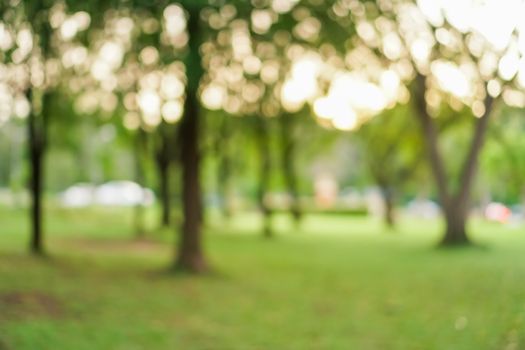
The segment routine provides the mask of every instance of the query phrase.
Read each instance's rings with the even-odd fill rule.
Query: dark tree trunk
[[[51,92],[43,90],[40,111],[36,112],[33,104],[29,115],[28,126],[29,157],[30,159],[30,179],[31,207],[30,211],[31,223],[31,236],[30,249],[33,254],[42,255],[45,253],[43,231],[43,198],[44,172],[45,156],[47,145],[48,125],[52,108],[51,104],[52,98]],[[27,15],[34,32],[38,33],[39,39],[39,46],[40,52],[44,60],[48,58],[51,47],[50,42],[52,30],[48,21],[39,21],[39,16],[42,11],[47,9],[46,4],[42,0],[27,8]],[[32,103],[35,96],[32,88],[29,88],[26,92],[28,100]]]
[[[457,203],[452,203],[449,208],[444,208],[445,222],[446,226],[445,229],[445,234],[442,239],[441,244],[445,246],[458,246],[465,245],[469,244],[469,240],[467,234],[466,227],[467,217],[468,217],[466,208],[462,208],[464,205]]]
[[[232,173],[233,163],[231,151],[232,126],[229,122],[230,116],[224,115],[222,117],[222,121],[216,144],[216,152],[220,160],[218,166],[217,176],[218,186],[218,190],[221,199],[220,201],[222,213],[225,219],[230,219],[233,214],[232,201],[231,197],[232,193]]]
[[[283,115],[281,118],[281,135],[282,157],[282,167],[287,188],[290,199],[290,212],[296,224],[299,225],[302,217],[302,212],[299,200],[297,178],[295,168],[295,144],[292,120],[293,117],[289,115]]]
[[[199,129],[198,116],[198,103],[196,95],[188,95],[185,102],[186,114],[181,125],[181,144],[182,150],[181,159],[182,163],[183,199],[183,210],[184,218],[182,228],[182,234],[178,251],[178,255],[177,266],[182,269],[197,272],[205,270],[207,266],[202,252],[201,231],[201,190],[199,178],[199,164],[200,160],[198,140]]]
[[[378,157],[377,159],[368,161],[370,172],[380,190],[381,195],[383,202],[383,220],[386,227],[391,230],[395,228],[396,223],[395,208],[395,195],[393,183],[397,181],[402,182],[401,175],[396,180],[396,177],[391,175],[389,171],[385,168],[385,163],[390,157],[386,156],[384,157]]]
[[[260,167],[259,169],[260,173],[258,193],[257,196],[259,208],[263,217],[263,236],[269,238],[273,237],[273,233],[271,221],[272,221],[272,210],[266,200],[266,195],[269,191],[271,176],[271,160],[270,153],[269,134],[267,122],[262,116],[255,116],[258,123],[258,128],[255,130],[257,134],[256,136],[259,155]]]
[[[169,227],[171,224],[171,203],[169,181],[169,168],[164,163],[159,167],[160,187],[160,193],[162,210],[161,217],[161,226],[165,227]]]
[[[450,200],[450,196],[448,190],[448,182],[443,160],[439,151],[438,138],[438,134],[434,122],[428,112],[425,98],[426,88],[426,77],[419,74],[416,77],[414,96],[414,99],[417,111],[415,114],[418,118],[423,132],[425,144],[432,172],[436,182],[439,197],[442,207],[448,207]]]
[[[414,98],[417,111],[416,115],[420,122],[423,132],[431,167],[436,180],[440,201],[446,224],[445,234],[441,242],[443,246],[456,245],[466,245],[470,244],[466,230],[470,201],[470,195],[478,166],[478,160],[486,135],[489,120],[493,107],[494,100],[488,93],[484,101],[485,112],[481,117],[476,119],[472,141],[464,162],[459,180],[457,192],[451,194],[443,160],[439,151],[438,138],[438,133],[432,117],[428,113],[425,100],[426,84],[426,78],[419,73],[416,78],[414,89]]]
[[[394,229],[396,224],[395,205],[395,199],[393,190],[389,187],[381,187],[381,191],[384,203],[384,222],[386,226],[390,229]]]
[[[37,115],[32,111],[29,116],[28,121],[28,133],[30,166],[30,180],[29,184],[31,197],[31,207],[30,211],[31,225],[31,230],[30,251],[36,255],[44,255],[42,210],[43,202],[42,195],[44,178],[44,159],[46,144],[46,138],[47,128],[46,124],[49,111],[49,95],[45,93],[41,115]],[[30,102],[32,99],[32,92],[30,89],[27,94]]]
[[[200,8],[197,4],[189,7],[190,13],[188,24],[188,30],[190,34],[189,51],[186,61],[186,66],[188,77],[184,115],[180,127],[181,158],[182,172],[182,186],[183,212],[184,216],[176,263],[176,268],[194,273],[206,271],[208,267],[203,253],[201,225],[202,212],[200,174],[199,125],[199,112],[198,89],[200,80],[203,74],[199,49],[201,40],[199,17]]]
[[[30,182],[31,204],[31,242],[30,244],[31,252],[37,255],[41,255],[44,254],[42,224],[42,205],[43,171],[43,150],[37,150],[39,142],[34,139],[30,138],[31,151],[30,152],[31,177]],[[35,135],[34,137],[39,137]]]
[[[161,206],[161,214],[160,221],[161,227],[169,227],[171,224],[171,204],[170,181],[170,166],[172,158],[172,154],[171,149],[172,145],[169,136],[166,131],[161,128],[158,133],[160,144],[156,153],[156,161],[159,184],[159,191]]]

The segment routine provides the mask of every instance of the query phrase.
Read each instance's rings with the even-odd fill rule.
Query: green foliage
[[[418,174],[426,154],[422,138],[419,131],[419,126],[413,115],[413,111],[410,104],[396,106],[394,109],[385,111],[363,125],[357,134],[364,148],[365,159],[372,177],[379,186],[396,187],[403,186],[409,180]]]
[[[502,108],[499,114],[496,121],[489,132],[490,137],[487,144],[486,149],[481,160],[484,177],[484,186],[486,186],[495,199],[509,203],[521,203],[525,198],[525,181],[523,175],[525,172],[525,141],[522,136],[525,131],[525,122],[523,118],[523,111],[509,108]]]

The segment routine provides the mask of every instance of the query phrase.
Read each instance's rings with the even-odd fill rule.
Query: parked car
[[[92,205],[94,201],[94,192],[96,187],[94,185],[85,183],[81,183],[70,187],[60,195],[60,201],[62,206],[72,208],[80,208],[87,207]]]
[[[143,188],[139,185],[130,181],[112,181],[97,187],[97,188],[94,194],[94,200],[96,204],[106,206],[134,206],[139,204],[146,205],[151,205],[154,201],[154,193],[149,189]]]
[[[143,187],[131,181],[113,181],[97,186],[90,184],[78,184],[69,188],[61,194],[60,199],[63,206],[73,208],[81,208],[93,205],[110,206],[122,206],[126,207],[138,205],[149,205],[154,204],[155,196],[152,190]]]

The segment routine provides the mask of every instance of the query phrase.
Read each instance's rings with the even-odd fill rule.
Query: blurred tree
[[[416,4],[410,1],[388,4],[379,1],[375,4],[369,3],[352,14],[358,30],[358,39],[388,67],[398,74],[410,89],[421,131],[424,138],[429,160],[436,183],[446,226],[445,234],[442,241],[442,245],[461,245],[470,243],[465,230],[470,206],[471,191],[478,166],[478,158],[483,145],[495,101],[503,97],[505,102],[520,101],[515,85],[518,75],[518,63],[521,54],[516,48],[517,37],[513,34],[518,22],[508,21],[510,35],[493,36],[490,32],[490,24],[484,21],[470,22],[467,15],[453,17],[454,4],[430,6],[429,2],[420,1]],[[440,136],[435,121],[441,104],[448,104],[459,111],[468,105],[473,117],[471,142],[468,146],[457,182],[447,173],[445,160],[439,146]],[[504,21],[505,16],[519,10],[519,5],[495,7],[491,4],[472,4],[472,10],[480,14],[493,11],[493,21]]]
[[[254,125],[253,130],[255,135],[254,136],[258,151],[259,171],[257,198],[258,205],[263,217],[263,233],[266,238],[270,238],[273,236],[272,223],[272,218],[273,210],[269,201],[268,195],[270,191],[272,163],[271,158],[270,135],[270,127],[268,121],[264,119],[265,117],[256,115],[254,117]]]
[[[204,73],[200,49],[203,38],[203,28],[200,19],[200,12],[203,7],[203,3],[199,1],[193,1],[185,4],[189,15],[187,26],[189,35],[188,46],[188,52],[184,61],[187,73],[186,96],[184,107],[184,113],[181,121],[180,130],[181,161],[182,169],[182,179],[183,187],[182,192],[184,217],[182,226],[181,237],[179,244],[176,265],[177,269],[188,270],[194,272],[203,272],[209,268],[203,252],[201,224],[202,214],[202,198],[200,178],[200,163],[201,157],[199,147],[200,137],[199,133],[200,107],[198,91],[201,80]]]
[[[212,110],[221,109],[230,114],[248,116],[252,121],[252,130],[259,160],[257,202],[263,217],[263,230],[267,238],[271,236],[271,221],[272,207],[268,200],[272,173],[272,152],[271,142],[274,131],[269,120],[274,117],[282,119],[281,129],[279,134],[282,165],[281,169],[290,199],[290,210],[294,218],[299,219],[301,215],[294,170],[296,137],[291,115],[299,112],[314,93],[314,72],[307,72],[311,66],[306,62],[301,62],[302,66],[293,73],[296,78],[302,73],[306,73],[309,79],[306,89],[296,79],[290,84],[290,75],[294,61],[310,54],[314,57],[318,41],[320,20],[314,16],[328,16],[321,9],[327,10],[325,6],[313,6],[311,11],[306,3],[287,1],[280,3],[259,1],[249,3],[232,2],[215,11],[205,11],[204,16],[208,21],[213,33],[206,43],[205,59],[207,74],[202,96],[205,107]]]
[[[167,152],[172,148],[177,131],[182,169],[183,207],[184,217],[176,262],[177,267],[197,272],[205,270],[206,266],[201,247],[201,195],[199,175],[200,162],[199,147],[199,110],[198,91],[202,70],[200,61],[201,25],[198,15],[206,2],[195,1],[178,4],[163,3],[157,4],[142,1],[120,2],[106,13],[99,29],[92,32],[89,51],[92,55],[91,66],[86,75],[84,84],[91,87],[78,93],[79,106],[99,94],[115,102],[108,110],[123,117],[123,124],[139,137],[145,130],[155,137],[155,155],[161,188],[161,202],[164,206],[162,217],[163,222],[169,218],[169,190],[167,184],[170,156]],[[182,119],[178,130],[165,125]],[[95,110],[105,106],[95,104]],[[179,58],[185,57],[184,64]],[[174,132],[169,136],[165,133]]]
[[[413,117],[414,110],[412,104],[399,104],[392,109],[384,111],[364,124],[357,133],[364,145],[365,159],[371,176],[380,190],[383,197],[384,207],[384,221],[387,227],[393,228],[395,224],[395,208],[399,191],[407,186],[410,181],[414,181],[424,175],[422,167],[425,160],[424,141],[417,127],[416,121]],[[435,124],[442,135],[454,127],[461,126],[465,129],[466,124],[460,122],[465,120],[454,110],[446,112],[444,108],[440,120]]]
[[[31,235],[30,248],[33,253],[39,255],[44,254],[42,219],[42,201],[45,155],[48,144],[48,133],[50,118],[55,117],[60,97],[60,89],[66,78],[61,74],[66,70],[61,60],[64,50],[77,35],[88,28],[90,20],[89,13],[79,11],[70,15],[63,4],[42,0],[26,1],[20,4],[16,1],[2,5],[1,21],[6,34],[2,47],[2,60],[7,62],[8,73],[6,76],[11,92],[15,97],[13,106],[7,108],[7,113],[27,118],[30,177],[29,185],[31,196]],[[74,30],[60,31],[53,24],[53,17],[58,14],[74,26]]]
[[[41,100],[37,102],[38,90],[31,87],[26,90],[26,96],[33,106],[28,118],[29,152],[31,172],[30,183],[30,189],[32,196],[31,220],[32,224],[31,249],[34,254],[44,254],[42,231],[42,196],[43,188],[44,156],[47,143],[47,130],[52,109],[51,105],[53,97],[53,92],[44,90],[42,93]],[[42,60],[45,62],[51,56],[51,31],[50,24],[46,17],[46,12],[49,9],[43,1],[26,2],[27,10],[27,21],[32,24],[33,33],[38,33],[38,43]],[[34,106],[41,102],[40,111],[35,110]]]
[[[155,158],[158,176],[159,176],[159,192],[161,204],[161,226],[166,227],[170,227],[172,223],[172,217],[171,213],[172,209],[172,199],[173,193],[170,184],[170,177],[172,166],[179,157],[177,144],[176,131],[171,125],[163,122],[157,132],[157,136],[155,139]]]
[[[383,211],[385,225],[390,228],[394,228],[396,219],[395,214],[396,199],[398,192],[408,180],[413,178],[417,173],[424,158],[422,151],[422,140],[414,125],[413,121],[408,115],[412,112],[408,105],[398,105],[394,109],[385,111],[362,126],[357,133],[363,143],[365,155],[365,160],[371,176],[380,190],[383,198]]]
[[[297,154],[297,146],[302,142],[298,134],[296,125],[299,121],[296,119],[304,117],[295,113],[283,113],[280,118],[281,134],[280,140],[282,169],[287,190],[289,197],[289,208],[296,225],[300,223],[303,213],[301,206],[299,195],[299,186],[296,166]]]

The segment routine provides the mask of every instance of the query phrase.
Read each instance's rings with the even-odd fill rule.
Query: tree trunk
[[[160,144],[155,157],[156,161],[159,185],[159,191],[161,207],[160,227],[169,227],[171,224],[171,199],[169,175],[170,175],[170,166],[172,157],[171,154],[171,146],[170,139],[165,130],[160,129],[158,133]]]
[[[180,127],[182,178],[182,186],[183,212],[184,216],[175,268],[195,273],[207,271],[208,266],[203,253],[202,243],[201,220],[202,214],[200,172],[199,129],[199,112],[198,89],[200,80],[203,74],[199,49],[201,38],[199,18],[200,8],[197,4],[189,7],[190,14],[188,22],[188,30],[190,34],[189,45],[189,51],[186,61],[186,66],[188,77],[184,115]]]
[[[289,196],[290,196],[290,213],[296,224],[299,225],[302,217],[302,212],[299,200],[299,195],[298,191],[297,178],[295,170],[295,141],[293,137],[293,129],[292,120],[293,116],[287,115],[283,115],[281,118],[281,135],[282,157],[282,165],[286,184]]]
[[[466,224],[468,216],[470,197],[471,191],[478,167],[478,158],[484,143],[489,119],[493,109],[494,99],[487,93],[484,102],[485,111],[483,115],[475,120],[474,132],[469,149],[464,162],[459,180],[459,187],[456,194],[451,194],[448,187],[448,181],[443,160],[439,151],[438,134],[434,123],[426,108],[425,96],[426,88],[426,77],[418,73],[415,80],[414,98],[417,110],[416,115],[420,121],[425,140],[430,162],[437,185],[442,208],[446,223],[445,234],[441,245],[468,245],[470,242],[466,233]]]
[[[30,184],[31,200],[31,239],[30,248],[32,253],[36,255],[44,255],[42,220],[42,211],[43,167],[43,153],[39,151],[31,151],[31,179]]]
[[[33,103],[29,116],[28,125],[29,159],[30,157],[30,179],[29,184],[31,196],[31,207],[30,211],[31,223],[31,236],[30,249],[33,254],[38,255],[42,255],[45,253],[43,231],[43,196],[44,174],[45,154],[47,146],[48,127],[51,110],[52,93],[44,90],[42,96],[40,112],[35,111],[35,104]],[[33,26],[33,31],[38,34],[39,39],[38,43],[41,55],[44,61],[48,58],[51,47],[50,43],[52,30],[48,21],[39,21],[39,12],[47,10],[46,4],[42,0],[29,7],[27,13],[30,24]],[[27,100],[32,103],[35,96],[31,86],[26,92]]]
[[[448,181],[443,160],[439,149],[438,140],[438,133],[432,117],[428,114],[425,96],[427,87],[426,84],[426,77],[420,74],[417,74],[414,89],[414,98],[416,110],[415,116],[417,117],[420,123],[431,168],[437,186],[439,198],[443,208],[449,206],[450,198],[448,187]]]
[[[468,238],[466,229],[467,215],[467,210],[463,209],[461,204],[457,203],[452,203],[449,208],[444,208],[445,224],[445,234],[441,242],[441,245],[446,246],[457,246],[468,245],[470,242]]]
[[[41,114],[37,115],[33,110],[29,115],[28,122],[28,133],[30,166],[30,179],[29,183],[31,198],[30,216],[31,220],[31,230],[30,251],[36,255],[43,255],[45,252],[43,238],[43,220],[42,216],[43,204],[44,162],[46,145],[47,127],[47,122],[49,115],[50,94],[46,93],[43,97]],[[30,88],[27,93],[28,100],[31,101],[33,97],[33,93]]]
[[[221,210],[223,215],[226,219],[230,219],[233,213],[231,197],[231,190],[232,162],[230,142],[231,136],[232,138],[231,126],[228,122],[229,116],[225,115],[222,122],[220,136],[217,145],[217,152],[220,156],[220,159],[218,171],[218,188],[221,198]]]
[[[485,111],[483,115],[475,120],[474,132],[470,147],[463,165],[459,183],[458,193],[451,198],[448,207],[445,207],[445,213],[447,229],[441,244],[445,246],[466,245],[470,243],[466,232],[466,224],[467,222],[472,189],[478,168],[478,159],[484,143],[488,127],[489,118],[492,111],[494,101],[492,97],[487,93],[484,103]]]
[[[36,125],[36,116],[32,113],[30,113],[28,123],[29,131],[30,165],[30,183],[31,205],[30,213],[31,223],[31,236],[30,249],[33,254],[40,255],[44,254],[42,224],[42,205],[43,161],[43,146],[41,143],[41,131]]]
[[[389,187],[381,187],[381,191],[384,203],[384,222],[387,228],[391,229],[395,228],[396,221],[395,214],[395,200],[393,190]]]
[[[194,272],[204,271],[207,267],[202,251],[201,232],[201,190],[199,176],[199,164],[200,160],[198,140],[199,129],[198,118],[198,103],[196,95],[188,95],[185,104],[186,114],[181,125],[181,143],[182,150],[181,159],[182,163],[183,197],[183,209],[184,217],[178,254],[177,266],[182,269]]]
[[[267,121],[261,116],[256,116],[259,126],[256,130],[257,135],[256,137],[258,145],[260,164],[260,173],[258,195],[257,197],[259,208],[263,217],[263,233],[264,237],[269,238],[273,237],[273,232],[271,223],[272,211],[265,197],[269,190],[271,175],[271,165],[270,152],[269,135]]]
[[[169,181],[169,167],[165,165],[167,164],[163,164],[159,166],[159,174],[161,205],[162,209],[161,218],[161,227],[169,227],[171,224],[171,203]]]

